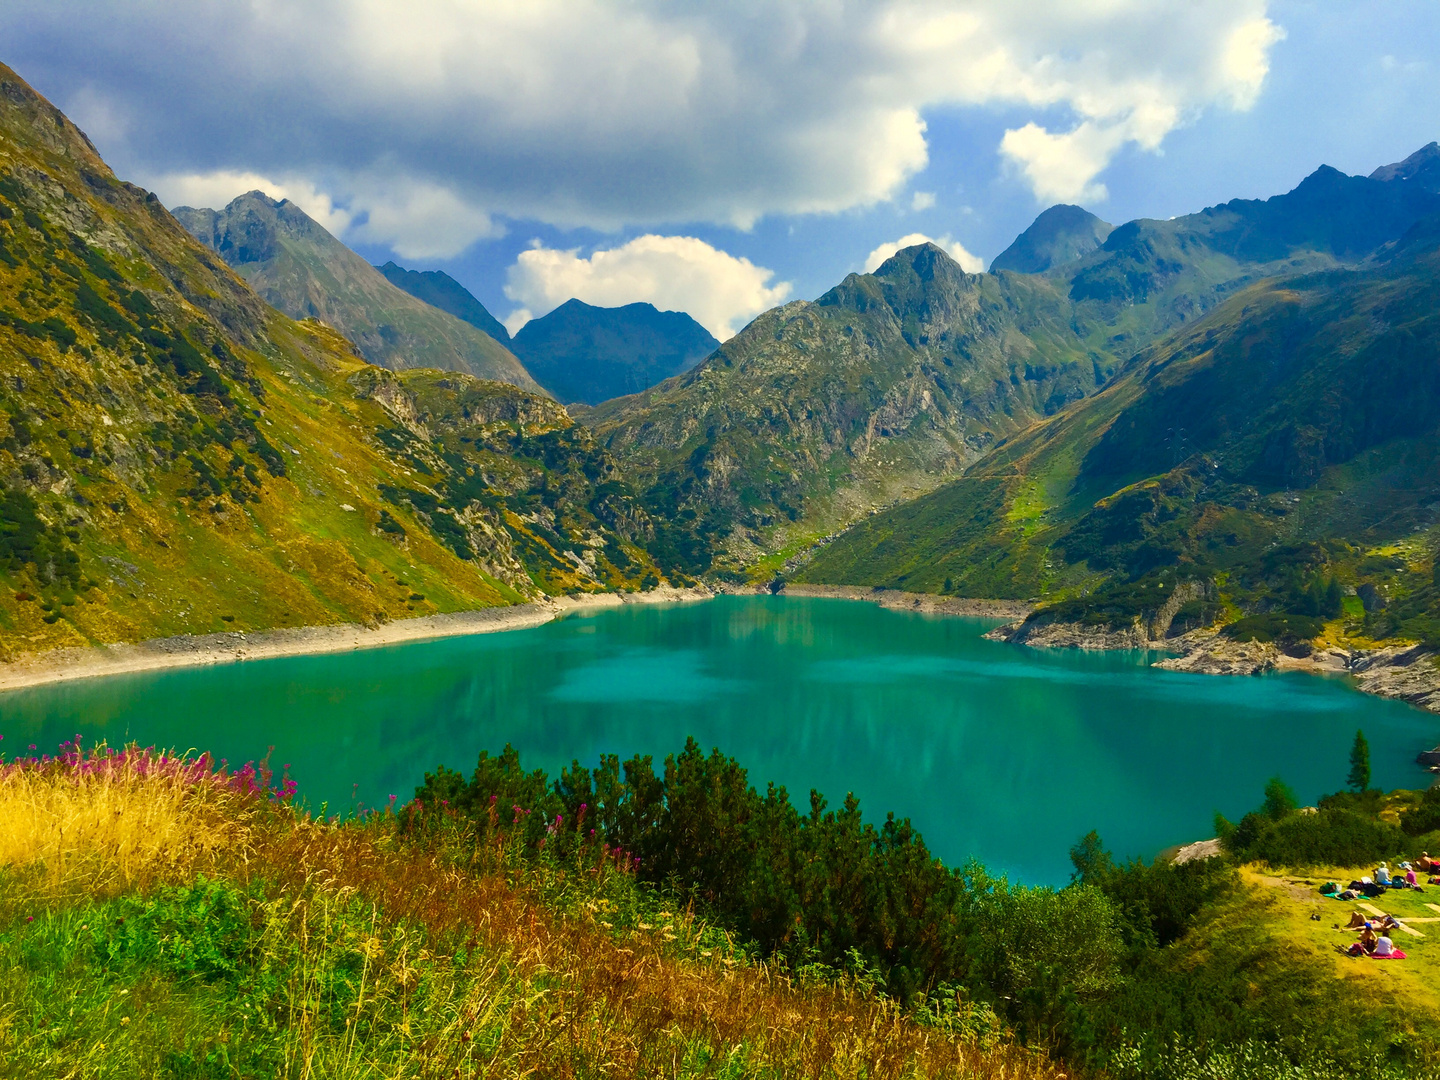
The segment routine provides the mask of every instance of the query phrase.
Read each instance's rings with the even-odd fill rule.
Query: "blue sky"
[[[1431,0],[1349,4],[1214,0],[1159,4],[1130,0],[837,0],[704,3],[699,0],[409,0],[214,0],[10,0],[0,10],[0,58],[78,120],[121,176],[156,189],[169,204],[217,205],[255,185],[294,199],[372,261],[447,270],[511,324],[575,295],[601,305],[643,300],[691,311],[722,338],[774,302],[818,296],[886,244],[917,233],[943,241],[970,266],[988,262],[1050,202],[1078,201],[1111,222],[1183,214],[1233,197],[1264,197],[1287,190],[1321,163],[1364,174],[1440,136],[1440,7]]]

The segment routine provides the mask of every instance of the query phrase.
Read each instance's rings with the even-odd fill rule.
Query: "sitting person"
[[[1375,932],[1371,924],[1368,922],[1365,924],[1358,941],[1362,951],[1367,954],[1373,954],[1377,945],[1379,938]]]
[[[1405,877],[1405,884],[1407,888],[1415,889],[1419,887],[1417,876],[1415,869],[1411,868],[1406,870]]]
[[[1377,940],[1371,955],[1379,957],[1388,957],[1395,951],[1391,937],[1381,935]]]
[[[1426,873],[1436,871],[1440,871],[1440,861],[1432,860],[1426,850],[1415,863],[1415,868],[1422,873]]]
[[[1374,878],[1375,884],[1388,888],[1391,884],[1391,876],[1386,862],[1381,862],[1375,873]]]

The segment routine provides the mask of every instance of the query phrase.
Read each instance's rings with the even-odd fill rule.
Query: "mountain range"
[[[769,310],[720,346],[683,313],[567,303],[512,337],[448,275],[369,265],[292,205],[251,192],[221,210],[164,210],[154,196],[114,178],[82,133],[7,69],[0,69],[0,564],[9,589],[0,598],[6,652],[215,629],[384,619],[568,592],[642,588],[664,579],[766,582],[779,570],[794,580],[1041,601],[1041,619],[1120,628],[1165,612],[1165,630],[1215,622],[1240,633],[1306,642],[1343,611],[1349,633],[1440,644],[1440,585],[1434,553],[1440,483],[1440,146],[1358,178],[1322,166],[1283,196],[1227,202],[1181,218],[1108,224],[1078,206],[1051,207],[981,274],[968,274],[934,244],[902,249],[871,274],[853,274],[820,297]]]
[[[236,198],[221,210],[177,207],[173,215],[202,242],[217,252],[264,300],[294,319],[314,318],[343,334],[366,360],[396,370],[424,367],[460,371],[538,391],[538,387],[511,352],[487,333],[395,287],[383,275],[288,200],[276,201],[256,190]]]
[[[1433,178],[1419,163],[1429,151],[1381,178],[1350,177],[1323,166],[1287,194],[1264,200],[1238,200],[1170,221],[1140,220],[1112,228],[1075,207],[1049,210],[999,259],[996,273],[969,275],[933,244],[902,250],[870,275],[854,275],[814,302],[796,302],[763,315],[694,370],[638,395],[605,403],[583,417],[649,489],[644,497],[662,518],[685,524],[690,572],[735,573],[788,555],[887,504],[922,495],[969,468],[995,445],[1093,394],[1163,336],[1191,324],[1247,286],[1272,277],[1358,266],[1440,206]],[[1040,274],[1004,269],[1005,264],[1045,268]]]
[[[404,268],[389,260],[382,266],[376,268],[391,284],[417,298],[477,328],[508,347],[511,343],[509,332],[488,310],[485,306],[457,281],[442,271],[417,271]]]

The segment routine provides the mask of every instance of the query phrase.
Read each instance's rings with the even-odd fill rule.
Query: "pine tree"
[[[1271,820],[1280,821],[1298,807],[1298,801],[1293,790],[1277,775],[1268,781],[1264,790],[1265,795],[1264,812]]]
[[[1343,611],[1343,601],[1344,595],[1342,587],[1335,577],[1331,576],[1326,590],[1325,607],[1324,614],[1330,618],[1335,618],[1341,615]]]
[[[1348,784],[1352,790],[1363,793],[1369,788],[1371,780],[1370,754],[1368,743],[1362,731],[1358,729],[1350,753],[1350,769],[1348,777]]]

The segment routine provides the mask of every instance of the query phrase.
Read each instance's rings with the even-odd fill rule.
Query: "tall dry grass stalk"
[[[227,860],[242,859],[257,800],[259,771],[252,765],[236,773],[215,769],[208,755],[192,757],[130,747],[117,751],[102,744],[85,753],[77,743],[65,743],[54,757],[22,758],[0,764],[0,867],[16,868],[52,890],[102,892],[139,886],[155,879],[178,879],[214,866],[223,853]]]

